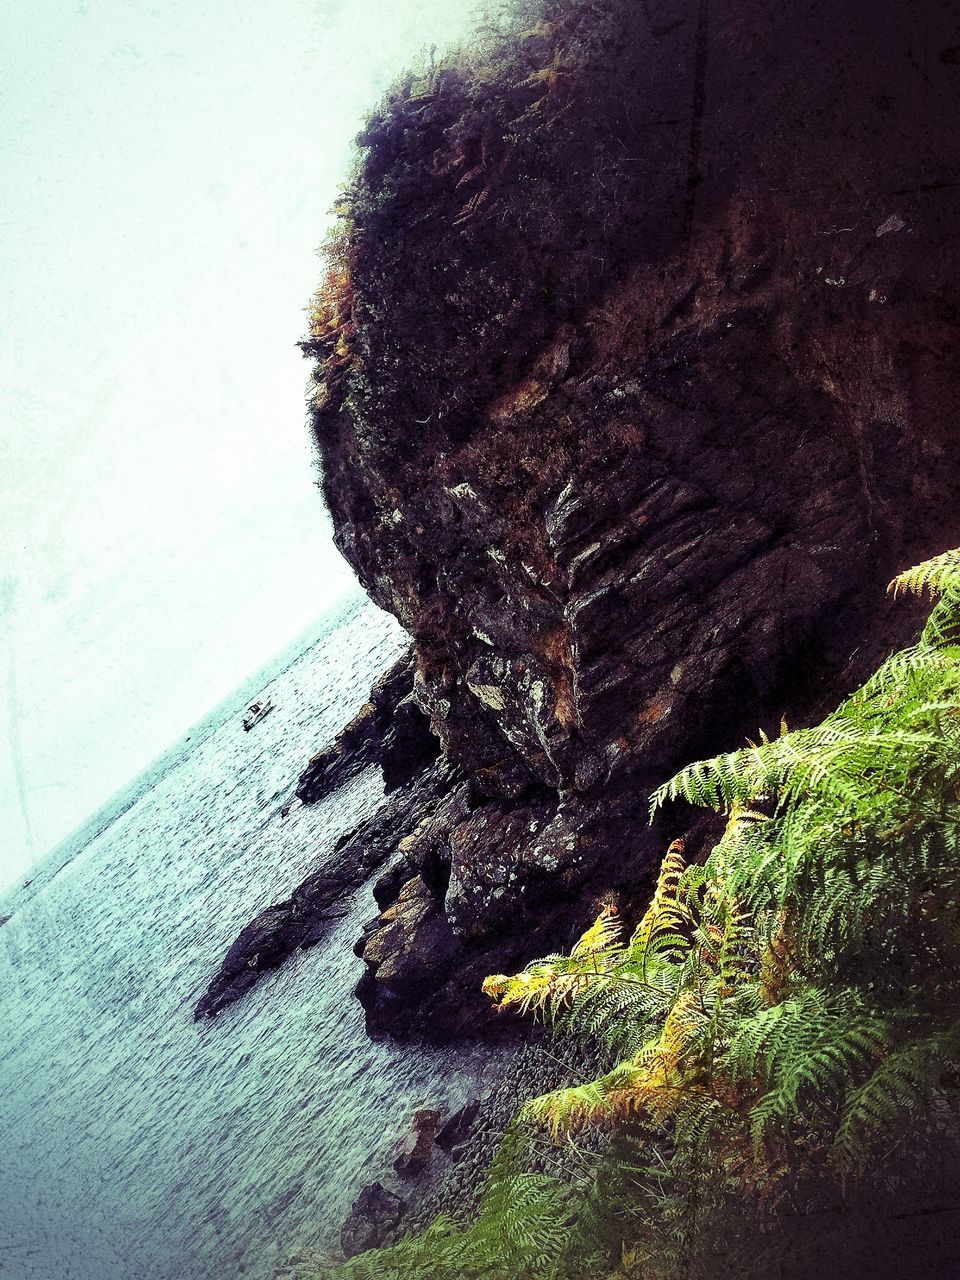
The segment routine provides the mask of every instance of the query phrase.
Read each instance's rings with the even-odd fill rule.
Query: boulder
[[[482,1103],[478,1100],[472,1100],[453,1113],[438,1129],[435,1140],[438,1147],[453,1154],[458,1154],[469,1141],[475,1122],[480,1114]]]
[[[396,996],[407,995],[432,976],[438,968],[443,969],[457,952],[458,944],[442,905],[421,876],[414,876],[404,885],[395,901],[380,914],[378,926],[366,934],[362,954],[371,975],[379,986]]]
[[[441,1117],[438,1110],[424,1109],[416,1112],[413,1117],[411,1131],[405,1140],[402,1149],[394,1161],[394,1169],[401,1177],[410,1178],[420,1175],[429,1166]]]
[[[380,1182],[373,1182],[362,1189],[341,1228],[340,1240],[342,1252],[347,1259],[365,1251],[394,1243],[399,1230],[406,1204],[404,1200],[388,1190]]]

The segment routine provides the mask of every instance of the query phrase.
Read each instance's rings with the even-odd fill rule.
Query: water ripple
[[[239,1275],[260,1280],[294,1252],[328,1242],[361,1183],[376,1175],[414,1108],[426,1101],[460,1104],[484,1068],[486,1057],[368,1042],[352,991],[362,966],[349,949],[372,905],[369,888],[359,892],[326,943],[267,976],[240,1002],[201,1027],[192,1022],[192,1007],[235,934],[260,909],[286,895],[330,854],[336,837],[376,807],[383,793],[374,769],[312,808],[297,808],[283,821],[279,810],[306,758],[326,743],[364,700],[372,681],[402,650],[406,639],[391,620],[366,604],[350,613],[266,687],[277,708],[248,735],[233,714],[17,911],[0,932],[2,1057],[0,1061],[0,1276],[28,1280],[212,1280]]]

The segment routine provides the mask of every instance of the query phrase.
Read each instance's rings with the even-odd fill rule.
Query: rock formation
[[[401,1177],[408,1178],[415,1177],[424,1172],[429,1166],[441,1121],[441,1112],[433,1109],[424,1109],[416,1112],[412,1118],[411,1130],[394,1161],[394,1169]]]
[[[687,759],[737,745],[745,732],[803,721],[860,678],[913,624],[903,613],[891,622],[882,588],[897,568],[960,541],[960,164],[955,126],[960,99],[959,6],[923,0],[909,6],[821,0],[648,0],[630,7],[630,41],[605,45],[601,67],[576,52],[623,2],[571,0],[523,35],[520,65],[546,147],[566,129],[568,168],[532,173],[539,195],[590,187],[591,223],[517,262],[508,241],[529,211],[522,128],[509,134],[479,75],[449,69],[402,88],[369,124],[342,257],[351,275],[333,324],[327,299],[307,351],[318,359],[314,426],[337,543],[374,599],[397,616],[413,639],[413,693],[394,700],[398,725],[425,715],[450,768],[449,785],[394,832],[398,859],[377,886],[381,913],[360,942],[368,972],[359,989],[374,1030],[436,1029],[444,1015],[460,1025],[482,975],[566,942],[605,890],[634,905],[664,838],[645,824],[648,791]],[[444,345],[463,356],[459,383],[435,350]],[[300,791],[309,800],[317,766]]]
[[[370,699],[327,748],[311,759],[296,786],[296,796],[304,803],[315,803],[371,765],[379,764],[383,771],[385,788],[388,793],[416,776],[439,756],[439,744],[430,731],[428,721],[414,700],[412,654],[408,654],[389,668],[371,690]]]
[[[340,1238],[342,1252],[347,1259],[370,1249],[395,1243],[401,1224],[406,1206],[404,1200],[388,1190],[380,1182],[373,1182],[362,1189],[343,1225]]]

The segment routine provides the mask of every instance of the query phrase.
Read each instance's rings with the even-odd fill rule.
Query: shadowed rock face
[[[688,758],[734,745],[761,720],[772,731],[781,712],[803,717],[810,679],[862,675],[884,650],[883,587],[896,568],[957,538],[957,455],[950,446],[958,388],[956,329],[928,307],[920,325],[916,306],[871,298],[876,277],[918,267],[915,243],[869,232],[842,287],[820,278],[837,270],[814,255],[806,280],[733,242],[741,223],[717,229],[670,274],[641,269],[615,288],[577,333],[562,333],[533,376],[492,407],[469,440],[450,450],[399,501],[405,521],[422,530],[413,555],[386,547],[378,568],[412,593],[428,554],[435,581],[414,615],[400,616],[416,636],[416,696],[448,754],[469,776],[473,807],[442,834],[450,870],[441,906],[458,939],[468,945],[558,913],[550,898],[575,901],[585,886],[630,888],[626,859],[656,852],[641,815],[648,788]],[[374,935],[365,954],[374,976],[383,960],[385,935]],[[358,472],[353,481],[376,487],[376,476]],[[376,1008],[376,981],[364,991]]]
[[[545,293],[542,313],[501,352],[492,331],[484,381],[467,373],[463,401],[477,388],[473,416],[452,426],[430,407],[430,386],[408,388],[417,415],[398,416],[395,369],[390,412],[373,419],[329,386],[314,419],[337,542],[376,601],[397,616],[414,639],[414,698],[457,772],[455,786],[397,837],[399,860],[377,886],[382,915],[360,944],[369,969],[360,990],[374,1029],[437,1029],[489,972],[566,942],[592,911],[591,896],[609,889],[636,900],[665,835],[679,835],[680,817],[651,833],[644,818],[648,790],[687,759],[736,745],[744,732],[818,715],[908,633],[916,618],[888,612],[882,587],[897,568],[960,540],[960,177],[955,125],[960,98],[960,5],[923,0],[907,6],[813,0],[647,0],[636,13],[650,27],[634,80],[651,127],[621,142],[642,169],[635,234],[608,243],[601,223],[587,245],[598,261],[591,294],[555,316]],[[392,215],[400,237],[411,207],[398,199]],[[584,244],[556,244],[555,257],[585,253]],[[451,337],[458,327],[456,294],[447,297]],[[522,181],[494,199],[523,200]],[[429,214],[417,209],[418,234],[430,234]],[[377,299],[358,298],[369,323]]]

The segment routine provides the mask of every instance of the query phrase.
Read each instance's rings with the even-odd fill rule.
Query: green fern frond
[[[903,592],[921,595],[927,592],[934,596],[942,596],[949,593],[960,592],[960,549],[952,549],[917,565],[901,573],[889,584],[888,591],[895,596]]]

